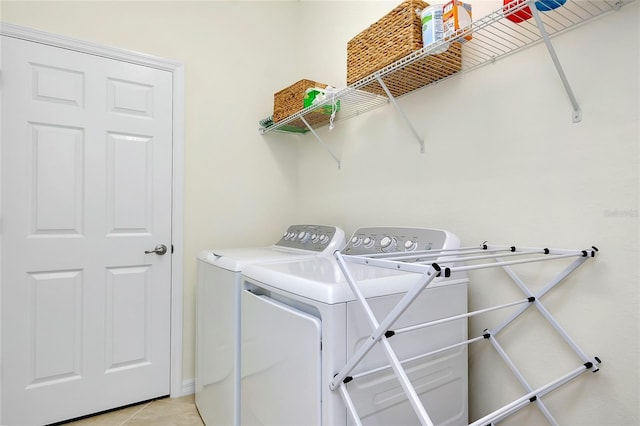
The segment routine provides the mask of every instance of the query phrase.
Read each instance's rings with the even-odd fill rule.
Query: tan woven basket
[[[306,90],[313,87],[324,88],[328,85],[310,80],[300,80],[292,85],[274,94],[274,102],[273,121],[276,123],[300,111],[304,108],[304,99]],[[320,110],[311,112],[305,116],[305,120],[312,126],[328,123],[330,116]],[[298,119],[289,123],[290,125],[302,128],[306,128],[302,120]]]
[[[460,71],[461,67],[461,44],[456,42],[451,44],[449,48],[446,52],[439,54],[426,56],[387,76],[382,79],[389,90],[394,97],[398,97],[418,89]],[[358,89],[386,96],[386,94],[376,79]]]
[[[360,80],[423,47],[421,21],[415,10],[430,6],[426,2],[419,0],[406,0],[382,18],[348,42],[347,47],[347,84],[350,85]],[[459,43],[453,43],[445,53],[428,56],[400,71],[396,72],[390,77],[383,79],[394,96],[399,96],[459,71],[461,67],[461,47]],[[386,95],[378,83],[374,82],[359,89],[374,93]]]

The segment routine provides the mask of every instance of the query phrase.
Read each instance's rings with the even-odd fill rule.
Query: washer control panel
[[[368,228],[361,228],[355,231],[342,252],[351,255],[363,255],[379,253],[413,252],[413,251],[432,250],[445,248],[449,245],[454,245],[458,242],[451,239],[458,239],[454,235],[442,230],[423,228],[399,227],[370,227]]]
[[[331,253],[344,247],[345,241],[344,231],[334,226],[302,224],[300,225],[291,225],[285,232],[282,237],[276,244],[276,246],[313,251],[316,252],[331,251]]]

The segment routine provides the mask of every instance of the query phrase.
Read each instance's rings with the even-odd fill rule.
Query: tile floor
[[[84,418],[79,420],[66,423],[65,425],[78,426],[148,426],[152,425],[157,426],[202,426],[204,425],[196,409],[194,399],[194,394],[178,398],[164,398],[143,403],[108,412],[103,414]]]

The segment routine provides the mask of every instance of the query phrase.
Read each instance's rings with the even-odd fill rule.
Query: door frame
[[[171,236],[173,252],[171,259],[171,298],[170,361],[170,397],[179,397],[190,393],[188,385],[183,385],[183,358],[182,354],[183,330],[183,268],[184,240],[183,236],[184,204],[184,64],[150,55],[102,45],[0,21],[0,35],[38,43],[102,57],[149,67],[171,72],[173,85],[172,96],[173,119],[172,134],[173,147],[172,168],[172,223]]]

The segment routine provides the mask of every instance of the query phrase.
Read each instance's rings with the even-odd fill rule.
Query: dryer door
[[[241,331],[242,340],[241,357],[241,425],[321,425],[321,323],[319,319],[263,295],[257,295],[246,290],[242,294],[241,304],[242,308]]]

